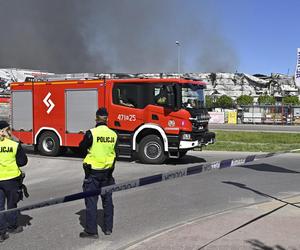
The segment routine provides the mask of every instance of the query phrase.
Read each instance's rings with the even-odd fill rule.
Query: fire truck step
[[[131,158],[132,156],[132,149],[130,144],[118,144],[117,147],[118,152],[118,156],[124,158]]]
[[[133,157],[130,155],[124,155],[120,154],[119,153],[118,158],[125,158],[129,159]]]
[[[179,151],[172,151],[174,152],[170,151],[172,152],[169,151],[169,158],[173,158],[176,159],[180,158],[180,154]]]
[[[117,147],[120,148],[131,148],[131,145],[129,144],[118,144]]]

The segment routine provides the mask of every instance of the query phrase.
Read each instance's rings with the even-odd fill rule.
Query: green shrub
[[[218,97],[216,101],[216,107],[225,108],[232,108],[233,106],[233,99],[230,97],[225,95],[221,95],[223,96]]]
[[[258,103],[261,105],[274,105],[276,101],[274,96],[262,95],[263,96],[259,96],[258,99]]]
[[[282,102],[283,104],[298,105],[300,104],[298,96],[285,96],[284,98],[283,96]]]
[[[251,105],[253,104],[253,100],[254,100],[252,96],[246,95],[242,95],[237,98],[237,103],[239,106],[244,105]]]

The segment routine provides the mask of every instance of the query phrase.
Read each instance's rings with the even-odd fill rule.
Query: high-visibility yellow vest
[[[16,156],[18,145],[18,143],[9,139],[5,138],[3,139],[5,140],[0,141],[0,181],[12,179],[17,177],[21,175],[21,172],[16,162]]]
[[[84,160],[84,163],[90,164],[92,169],[97,170],[101,170],[108,169],[112,167],[116,156],[115,151],[115,146],[117,139],[117,134],[106,126],[105,125],[101,125],[97,127],[90,130],[92,134],[93,139],[93,143],[89,150],[87,155]]]

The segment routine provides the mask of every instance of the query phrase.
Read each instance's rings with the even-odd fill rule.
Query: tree
[[[210,109],[211,108],[214,106],[214,102],[212,96],[205,96],[205,102],[206,108]]]
[[[225,95],[221,95],[223,96],[218,97],[216,101],[216,105],[217,107],[226,108],[232,108],[233,106],[233,99],[230,97]]]
[[[274,96],[262,95],[264,96],[259,96],[258,99],[258,103],[261,105],[274,105],[276,101]]]
[[[237,98],[237,103],[239,106],[244,105],[252,105],[253,103],[254,98],[252,96],[246,95],[242,95]]]
[[[298,96],[285,96],[284,98],[283,96],[282,102],[283,104],[298,105],[300,104]]]

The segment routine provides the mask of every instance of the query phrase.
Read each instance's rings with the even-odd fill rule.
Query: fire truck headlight
[[[191,134],[185,133],[186,134],[182,134],[182,139],[185,140],[191,140],[192,138],[191,139]]]

